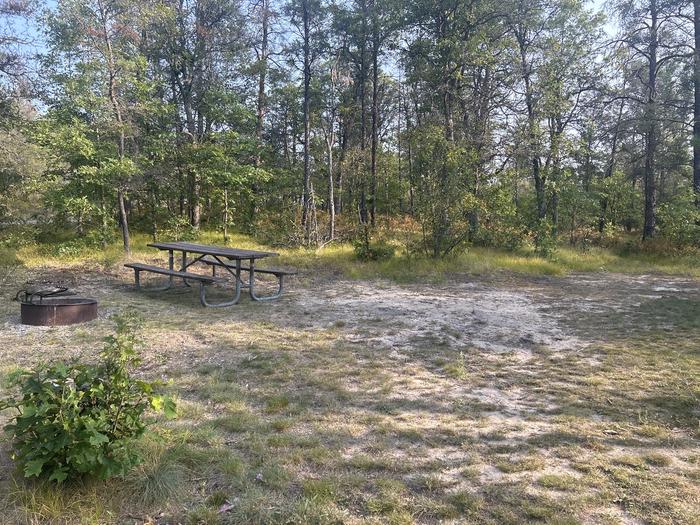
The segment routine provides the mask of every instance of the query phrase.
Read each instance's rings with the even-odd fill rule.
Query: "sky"
[[[33,18],[29,19],[18,18],[8,21],[8,25],[11,31],[25,41],[20,47],[20,51],[25,57],[28,69],[33,73],[39,73],[36,70],[37,64],[33,57],[46,51],[46,46],[45,39],[40,26],[39,21],[41,14],[48,10],[52,10],[56,8],[58,0],[39,0],[36,14]],[[594,11],[600,11],[604,10],[606,0],[589,0],[588,4]],[[603,28],[608,36],[612,37],[616,31],[615,21],[609,18]]]
[[[31,42],[27,47],[29,53],[35,53],[43,51],[45,48],[43,36],[36,20],[17,20],[15,24],[19,34],[26,35]],[[45,10],[52,10],[56,8],[57,0],[44,0],[38,2],[39,7],[38,14]],[[588,3],[593,10],[600,11],[604,9],[606,0],[590,0]],[[611,36],[615,31],[615,26],[614,21],[609,19],[604,28],[607,34]]]

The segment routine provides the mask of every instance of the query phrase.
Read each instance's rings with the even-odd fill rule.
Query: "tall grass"
[[[263,245],[248,235],[234,234],[229,236],[228,245],[242,248],[275,251],[281,256],[274,264],[293,266],[302,270],[334,274],[353,279],[384,278],[398,282],[437,281],[459,274],[481,275],[503,272],[532,275],[562,275],[572,272],[598,272],[603,271],[638,274],[651,273],[700,277],[700,257],[696,252],[678,255],[659,252],[626,254],[612,249],[594,247],[584,251],[564,246],[560,247],[552,257],[547,258],[536,255],[531,249],[522,249],[514,252],[490,248],[472,247],[459,254],[443,259],[412,255],[398,247],[396,256],[382,261],[359,261],[349,243],[332,243],[320,249],[292,248],[275,248]],[[126,260],[121,242],[116,241],[103,248],[71,244],[67,250],[61,243],[28,243],[16,248],[0,249],[0,266],[50,267],[87,266],[116,267]],[[131,260],[166,261],[166,254],[147,246],[151,240],[150,236],[136,233],[132,237]],[[203,231],[196,242],[223,245],[223,237],[219,232]]]

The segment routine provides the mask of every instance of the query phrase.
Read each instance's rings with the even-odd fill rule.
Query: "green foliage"
[[[466,198],[468,189],[462,172],[469,159],[467,150],[458,146],[446,138],[444,130],[438,126],[427,126],[415,130],[411,138],[415,145],[416,154],[415,167],[420,183],[416,205],[417,217],[421,224],[423,235],[423,250],[434,257],[445,256],[457,249],[467,241],[470,229],[469,215],[471,202]]]
[[[641,212],[643,204],[643,197],[640,188],[632,185],[624,173],[619,171],[615,171],[612,176],[601,179],[594,186],[602,201],[605,201],[605,212],[603,220],[614,225],[620,225],[629,230],[641,227]]]
[[[482,190],[481,196],[477,197],[470,194],[468,198],[473,202],[472,221],[472,242],[476,245],[494,247],[514,251],[520,249],[527,240],[526,229],[522,223],[522,219],[518,215],[518,210],[513,199],[506,179],[502,184],[496,184],[488,186]]]
[[[659,206],[658,215],[659,226],[662,236],[678,246],[691,246],[700,247],[700,209],[695,206],[693,193],[687,191],[679,198],[673,201],[665,203]]]
[[[367,243],[363,241],[354,241],[353,246],[355,255],[359,260],[366,261],[376,261],[390,259],[395,255],[395,247],[384,241],[379,241]]]
[[[355,255],[360,261],[377,261],[391,259],[395,254],[395,248],[384,240],[372,241],[370,227],[363,225],[361,233],[352,243]]]
[[[557,249],[557,239],[554,226],[549,219],[541,219],[538,223],[535,232],[535,247],[538,254],[544,257],[549,257],[553,256]]]
[[[303,231],[297,219],[296,210],[291,207],[286,207],[280,210],[264,210],[257,215],[254,228],[256,236],[262,243],[272,246],[297,246],[301,244],[303,237]]]
[[[24,131],[15,129],[7,131],[0,129],[0,222],[11,222],[16,223],[32,218],[36,211],[37,205],[39,200],[40,178],[46,168],[45,159],[45,153],[43,149],[31,143],[30,139]]]
[[[647,130],[645,83],[638,80],[640,63],[618,64],[624,53],[600,61],[603,18],[580,0],[555,0],[549,4],[438,3],[424,0],[343,3],[339,6],[288,0],[277,5],[285,35],[251,58],[246,10],[235,0],[199,3],[57,0],[38,17],[47,44],[36,61],[46,82],[35,108],[24,103],[23,79],[0,78],[0,229],[29,224],[71,233],[52,249],[60,257],[79,257],[86,236],[106,248],[119,225],[154,238],[195,239],[200,228],[250,234],[270,245],[308,245],[309,232],[301,224],[301,198],[306,164],[315,205],[313,224],[320,241],[349,239],[356,218],[377,228],[408,215],[420,225],[405,244],[410,252],[435,258],[458,254],[468,245],[519,251],[534,237],[538,253],[549,255],[555,246],[554,231],[585,250],[599,241],[613,246],[624,233],[642,236],[645,151],[639,139]],[[670,53],[686,34],[676,26],[660,36],[660,48],[670,52],[657,79],[658,150],[656,154],[660,235],[676,247],[699,244],[697,211],[689,198],[689,135],[678,105],[661,101],[693,99],[681,54]],[[308,97],[296,68],[303,62],[303,13],[310,15],[311,76]],[[356,242],[357,257],[367,260],[390,257],[390,245]],[[308,163],[303,162],[304,108],[308,108]],[[610,104],[596,94],[621,88],[625,91]],[[255,2],[253,18],[263,23],[266,3]],[[639,21],[625,6],[618,14],[633,26]],[[332,193],[336,224],[329,228]],[[407,36],[400,47],[393,41],[398,33]],[[387,75],[387,64],[394,64],[398,74]],[[553,224],[539,223],[545,214]]]
[[[156,394],[157,383],[138,380],[132,377],[131,372],[140,362],[135,349],[138,342],[136,334],[137,322],[133,317],[118,317],[116,334],[107,338],[98,364],[58,363],[21,374],[17,380],[20,390],[20,398],[0,403],[0,409],[15,408],[17,413],[5,428],[13,437],[14,457],[27,477],[45,477],[58,483],[85,475],[103,478],[124,474],[140,461],[133,442],[146,430],[144,414],[149,407],[165,413],[166,417],[175,417],[175,405],[173,399]]]
[[[198,230],[193,227],[188,217],[180,215],[174,215],[169,217],[161,232],[164,239],[171,241],[189,241],[196,240],[199,234]]]

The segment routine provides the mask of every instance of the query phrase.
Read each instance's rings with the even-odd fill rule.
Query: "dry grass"
[[[350,243],[332,243],[319,250],[299,248],[277,248],[263,245],[246,235],[235,234],[230,237],[228,245],[245,248],[278,251],[282,265],[298,266],[303,269],[354,278],[386,278],[396,282],[437,281],[448,279],[457,274],[487,275],[504,272],[531,275],[563,275],[573,272],[622,272],[630,274],[657,273],[661,274],[700,277],[697,250],[684,253],[673,253],[666,247],[650,247],[648,252],[640,251],[627,254],[617,250],[594,247],[582,250],[562,245],[552,257],[544,258],[536,255],[532,248],[524,248],[513,252],[489,248],[471,247],[464,252],[441,260],[406,253],[405,247],[395,234],[387,232],[390,242],[396,246],[396,256],[388,260],[369,262],[357,261]],[[28,243],[18,247],[5,247],[0,252],[0,267],[24,266],[30,268],[50,266],[56,268],[85,265],[98,266],[107,269],[124,261],[122,244],[117,240],[103,249],[78,244],[74,241],[56,242],[52,244]],[[147,235],[136,233],[132,236],[132,260],[165,260],[165,254],[156,254],[146,245],[153,240]],[[223,238],[219,232],[206,231],[201,233],[198,242],[223,245]]]
[[[700,390],[700,292],[695,289],[678,298],[672,294],[628,308],[584,309],[575,299],[563,300],[579,282],[554,279],[543,281],[488,281],[483,285],[537,297],[535,307],[548,311],[559,307],[558,322],[564,332],[586,340],[589,344],[556,349],[523,341],[529,352],[492,351],[450,338],[412,338],[391,349],[373,337],[398,329],[383,317],[352,323],[359,312],[348,310],[345,318],[327,322],[321,310],[312,310],[299,297],[340,286],[323,275],[294,282],[294,290],[279,302],[258,305],[245,300],[234,309],[201,309],[191,291],[151,294],[131,291],[129,273],[111,268],[81,275],[67,269],[19,270],[0,290],[6,298],[21,280],[62,279],[98,297],[101,303],[101,319],[86,325],[53,329],[20,327],[14,303],[0,303],[0,389],[7,389],[3,379],[15,369],[49,359],[91,356],[111,327],[110,315],[128,308],[145,316],[144,374],[170,380],[172,393],[179,398],[180,417],[172,423],[155,418],[152,433],[141,442],[145,461],[125,479],[78,483],[61,488],[26,482],[12,472],[7,442],[0,451],[0,522],[23,524],[183,523],[194,524],[346,523],[627,524],[695,524],[700,514],[700,431],[698,425]],[[625,292],[625,282],[611,280],[605,295],[594,298],[603,307]]]

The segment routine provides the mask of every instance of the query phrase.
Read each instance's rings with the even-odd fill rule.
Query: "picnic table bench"
[[[252,299],[256,301],[274,300],[282,295],[284,276],[297,274],[294,270],[267,268],[256,268],[255,260],[276,256],[276,253],[215,246],[184,242],[170,242],[168,243],[152,243],[147,246],[168,251],[168,268],[139,263],[128,263],[124,265],[134,270],[137,289],[142,289],[140,275],[142,271],[169,276],[168,284],[162,287],[149,289],[156,291],[166,290],[172,287],[176,278],[181,279],[186,286],[190,286],[189,281],[196,281],[199,285],[200,302],[203,306],[214,307],[230,306],[239,302],[242,288],[247,288]],[[228,282],[216,275],[216,268],[223,268],[235,281],[235,290],[233,298],[219,303],[212,303],[207,300],[206,287],[216,283]],[[274,275],[278,281],[277,293],[260,297],[255,290],[255,273]],[[212,267],[212,276],[187,271],[191,266],[200,262]],[[175,252],[181,252],[181,266],[179,270],[175,269]],[[240,276],[243,271],[248,272],[247,284]],[[188,261],[188,254],[193,254],[193,258]],[[245,267],[241,261],[246,261]]]
[[[251,288],[251,297],[259,301],[272,300],[281,296],[283,291],[284,283],[284,277],[290,275],[297,275],[297,270],[274,268],[255,268],[251,266],[240,266],[240,270],[242,271],[273,275],[278,279],[278,289],[276,293],[265,297],[260,297],[256,295],[253,288]],[[200,260],[206,264],[212,266],[212,276],[216,276],[216,267],[222,267],[229,269],[236,269],[236,265],[230,262],[220,261],[212,257],[205,257]]]
[[[166,287],[158,288],[151,288],[150,291],[168,290],[172,285],[172,278],[175,277],[186,279],[195,280],[199,282],[200,301],[204,306],[209,306],[206,300],[206,294],[205,285],[214,283],[217,279],[211,276],[207,276],[190,272],[180,271],[167,269],[155,266],[138,263],[128,263],[124,265],[135,270],[135,283],[137,289],[141,289],[140,273],[143,271],[170,276],[170,282]]]

